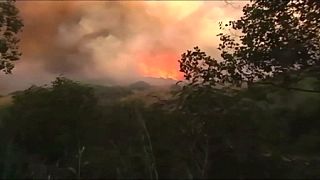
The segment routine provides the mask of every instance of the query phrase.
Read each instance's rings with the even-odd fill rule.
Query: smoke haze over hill
[[[23,54],[20,61],[18,61],[12,75],[0,74],[0,92],[7,92],[12,90],[25,88],[33,84],[46,83],[61,74],[79,80],[107,79],[115,82],[124,83],[147,77],[156,77],[176,79],[181,79],[182,75],[179,72],[178,60],[183,52],[198,45],[215,57],[219,54],[217,49],[218,39],[215,35],[219,33],[218,22],[231,20],[240,16],[242,6],[247,2],[232,2],[234,6],[228,5],[224,2],[201,2],[195,1],[183,2],[179,1],[165,2],[146,2],[142,1],[130,2],[107,2],[45,1],[22,1],[17,3],[25,26],[21,36],[21,50]]]

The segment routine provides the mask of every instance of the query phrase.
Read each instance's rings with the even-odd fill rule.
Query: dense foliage
[[[0,4],[0,71],[2,71],[6,73],[10,73],[14,66],[13,61],[14,61],[18,60],[21,54],[18,49],[18,45],[19,39],[17,36],[23,26],[22,21],[19,16],[19,12],[17,8],[15,7],[14,0],[7,0],[5,1],[1,1]]]
[[[205,89],[190,92],[183,98],[177,98],[147,106],[141,101],[124,101],[123,98],[133,93],[134,89],[115,87],[88,86],[63,78],[57,78],[50,86],[38,87],[34,86],[24,91],[16,93],[13,98],[13,105],[2,108],[0,112],[1,124],[1,135],[0,142],[5,145],[0,148],[0,172],[2,178],[72,178],[147,178],[151,179],[166,178],[314,178],[319,176],[319,143],[320,135],[318,131],[320,124],[318,120],[320,105],[320,98],[318,94],[277,88],[273,86],[256,85],[242,91],[227,93],[223,90]],[[293,86],[299,87],[318,88],[319,80],[307,74]]]
[[[218,34],[220,38],[221,42],[218,49],[221,50],[222,61],[211,57],[197,47],[183,54],[180,63],[181,71],[185,74],[185,78],[195,83],[201,83],[213,85],[219,84],[226,85],[242,85],[245,81],[249,83],[285,72],[291,72],[299,69],[302,70],[319,65],[320,51],[320,3],[316,0],[256,0],[248,4],[243,9],[243,16],[238,20],[230,22],[226,24],[220,24],[220,28],[228,31]]]

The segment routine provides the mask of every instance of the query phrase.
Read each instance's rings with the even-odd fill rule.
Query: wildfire
[[[152,55],[141,55],[139,59],[140,59],[138,66],[139,69],[142,76],[148,77],[152,77],[169,78],[176,80],[181,80],[183,76],[182,77],[182,73],[179,72],[179,67],[178,60],[179,56],[177,54],[171,53],[161,53],[161,54],[150,56]]]

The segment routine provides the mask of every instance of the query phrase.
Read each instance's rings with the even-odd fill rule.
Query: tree
[[[14,4],[15,0],[6,0],[8,1],[4,1],[0,2],[0,71],[2,71],[6,73],[11,73],[11,71],[14,67],[13,61],[14,61],[18,60],[21,55],[21,54],[18,49],[18,45],[19,39],[16,35],[20,32],[23,25],[22,21],[19,16],[19,12],[17,8],[16,8]]]
[[[207,55],[196,46],[193,51],[188,51],[182,55],[180,62],[180,71],[185,73],[185,78],[191,81],[191,84],[212,85],[220,84],[225,85],[229,84],[236,85],[240,85],[244,82],[252,82],[274,76],[281,73],[309,69],[307,68],[318,66],[320,62],[320,3],[315,0],[284,0],[280,1],[258,0],[253,0],[251,4],[247,4],[243,9],[244,15],[238,20],[230,22],[224,25],[220,24],[221,29],[230,27],[234,31],[241,32],[241,35],[235,36],[230,33],[219,33],[221,43],[218,48],[221,52],[222,61],[219,61]]]
[[[320,2],[309,0],[300,1],[290,0],[277,1],[255,0],[243,8],[244,15],[238,20],[219,25],[221,29],[229,29],[228,33],[218,34],[221,41],[219,48],[222,59],[215,59],[208,55],[197,47],[184,53],[179,61],[181,71],[188,82],[178,94],[179,111],[187,115],[186,121],[190,121],[193,128],[199,130],[198,147],[205,149],[193,154],[198,155],[206,151],[202,157],[203,164],[207,164],[207,176],[219,178],[226,177],[238,178],[263,177],[312,177],[319,172],[313,170],[318,166],[317,155],[318,150],[317,141],[318,134],[312,129],[318,127],[316,108],[318,100],[314,94],[303,94],[307,92],[319,92],[317,85],[309,86],[307,91],[305,86],[300,84],[308,79],[319,80],[320,50]],[[308,168],[305,164],[315,162],[309,168],[308,172],[304,174],[294,169]],[[313,98],[314,104],[307,107],[296,104],[308,101]],[[236,86],[240,87],[245,84],[250,85],[249,88],[234,91]],[[261,84],[267,84],[272,86],[258,86]],[[301,92],[290,92],[286,90],[293,90]],[[233,31],[240,34],[233,34]],[[300,112],[296,113],[299,108]]]
[[[92,88],[77,83],[62,77],[58,77],[55,81],[52,82],[52,87],[38,87],[34,86],[14,96],[13,99],[14,104],[11,108],[11,116],[3,122],[5,127],[11,136],[14,142],[24,148],[28,153],[36,153],[46,158],[47,163],[53,162],[60,158],[66,153],[71,155],[78,151],[81,147],[86,145],[84,137],[90,129],[90,125],[95,119],[96,100]]]

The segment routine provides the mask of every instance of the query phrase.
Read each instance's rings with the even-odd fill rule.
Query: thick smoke
[[[19,1],[17,3],[25,26],[21,36],[21,48],[23,55],[20,62],[18,61],[12,75],[6,75],[0,74],[0,92],[7,92],[12,90],[25,88],[33,84],[45,83],[61,74],[80,80],[107,80],[115,82],[128,82],[145,76],[174,78],[178,80],[181,76],[178,71],[178,61],[181,53],[197,45],[214,55],[218,55],[217,47],[218,41],[216,35],[219,31],[218,22],[234,19],[241,15],[241,6],[246,2],[233,2],[233,7],[223,2],[203,2],[193,1],[183,2],[179,1],[163,2],[113,2],[98,2],[52,1],[48,2],[34,1]]]

